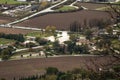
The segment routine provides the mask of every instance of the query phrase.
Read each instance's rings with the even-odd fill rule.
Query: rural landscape
[[[120,80],[120,0],[0,0],[0,80]]]

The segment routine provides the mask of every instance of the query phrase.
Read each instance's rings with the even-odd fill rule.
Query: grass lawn
[[[75,10],[77,8],[70,6],[64,6],[60,8],[59,7],[58,11],[68,11]]]
[[[2,38],[0,38],[0,44],[7,44],[15,42],[15,40],[6,39]]]
[[[10,4],[19,4],[28,3],[26,2],[21,2],[14,0],[0,0],[0,4],[7,4],[5,3]]]
[[[31,32],[26,35],[29,36],[40,37],[42,36],[42,33],[37,31],[33,32]]]
[[[39,37],[46,37],[54,35],[51,33],[42,32],[38,31],[33,31],[35,32],[31,32],[26,35],[26,36],[30,36]]]

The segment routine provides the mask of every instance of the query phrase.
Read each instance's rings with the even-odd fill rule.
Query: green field
[[[15,42],[15,40],[6,39],[2,38],[0,38],[0,44],[7,44]]]
[[[0,4],[23,4],[27,2],[21,2],[14,0],[0,0]]]
[[[54,35],[52,34],[54,33],[49,33],[38,31],[33,31],[35,32],[31,32],[26,35],[26,36],[30,36],[39,37],[46,37]]]
[[[33,32],[31,32],[26,35],[29,36],[40,37],[42,36],[42,33],[37,31]]]
[[[58,11],[68,11],[75,10],[77,8],[70,6],[64,6],[60,8],[59,7]]]

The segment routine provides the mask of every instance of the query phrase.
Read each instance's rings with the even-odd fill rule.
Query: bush
[[[46,74],[51,75],[55,75],[59,72],[57,68],[52,67],[48,67],[46,70]]]

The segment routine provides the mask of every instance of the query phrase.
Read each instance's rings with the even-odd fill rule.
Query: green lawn
[[[21,2],[14,0],[0,0],[0,4],[19,4],[28,3],[26,2]]]
[[[33,32],[31,32],[26,35],[29,36],[40,37],[42,36],[42,33],[37,31]]]
[[[70,6],[64,6],[60,8],[59,7],[58,11],[68,11],[75,10],[77,8]]]
[[[15,40],[6,39],[2,38],[0,38],[0,44],[7,44],[15,42]]]
[[[31,32],[26,35],[26,36],[30,36],[39,37],[43,37],[52,36],[53,34],[52,33],[48,33],[39,31],[33,31],[35,32]]]

